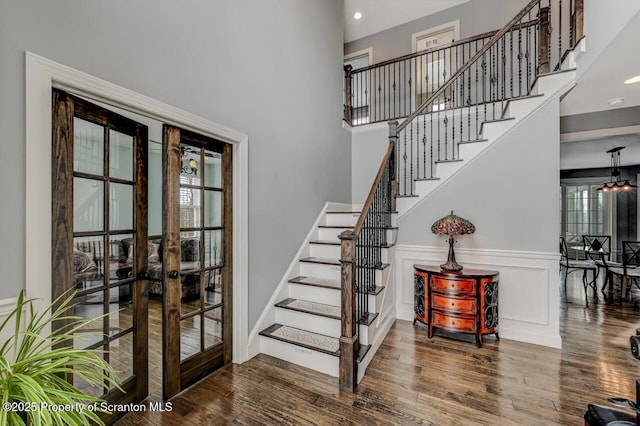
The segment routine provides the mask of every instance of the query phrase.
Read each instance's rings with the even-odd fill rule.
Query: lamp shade
[[[453,245],[454,245],[456,235],[471,234],[475,232],[475,226],[467,220],[457,216],[452,213],[438,220],[432,225],[431,230],[434,234],[441,235],[448,235],[449,248],[448,259],[445,264],[440,265],[443,271],[458,273],[464,268],[456,262]]]
[[[450,214],[438,220],[431,226],[431,230],[434,234],[443,235],[448,235],[452,236],[456,235],[471,234],[475,232],[475,226],[469,221],[453,214],[453,210]]]

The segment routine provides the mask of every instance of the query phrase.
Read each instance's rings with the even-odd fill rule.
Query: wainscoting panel
[[[500,271],[499,292],[499,335],[503,338],[558,348],[562,346],[559,330],[559,272],[558,265],[559,255],[555,253],[527,252],[518,251],[467,249],[456,247],[456,260],[466,268],[476,268]],[[413,264],[440,265],[446,261],[447,247],[397,245],[395,250],[397,303],[396,310],[398,319],[413,320],[414,315],[413,300]]]

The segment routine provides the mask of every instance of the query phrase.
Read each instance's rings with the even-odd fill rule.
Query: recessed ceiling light
[[[358,20],[362,18],[362,13],[358,12],[355,12],[353,16],[355,20]]]
[[[640,83],[640,75],[633,77],[626,80],[624,83],[629,85],[631,84]]]
[[[611,99],[608,101],[608,105],[611,107],[616,107],[622,105],[624,101],[624,98],[613,98],[615,99]]]

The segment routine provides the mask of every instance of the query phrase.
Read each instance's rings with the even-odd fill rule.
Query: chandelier
[[[596,190],[605,192],[612,191],[625,191],[637,188],[637,185],[631,184],[628,179],[624,181],[619,180],[621,163],[620,162],[620,151],[626,147],[615,147],[605,152],[611,155],[611,175],[610,182],[606,182]]]

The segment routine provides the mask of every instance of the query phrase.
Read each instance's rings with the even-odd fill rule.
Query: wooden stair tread
[[[325,304],[299,299],[288,298],[275,304],[276,307],[297,311],[333,319],[340,320],[341,318],[341,307],[339,306]]]
[[[294,277],[287,282],[291,283],[300,284],[332,289],[341,290],[341,284],[339,280],[333,280],[329,279],[312,277],[302,276]]]
[[[341,290],[341,284],[339,280],[334,280],[322,278],[302,276],[298,276],[289,280],[289,283],[305,285],[314,286],[318,287],[331,289],[339,291]],[[374,289],[367,291],[367,294],[372,295],[378,295],[384,290],[385,286],[376,286]]]
[[[298,328],[277,324],[272,325],[258,334],[298,346],[328,354],[334,356],[339,356],[339,339],[333,337],[311,332]]]
[[[352,229],[356,227],[353,225],[319,225],[318,228],[329,229]],[[372,229],[382,229],[395,230],[399,227],[395,227],[392,226],[388,227],[372,227]],[[418,197],[418,195],[408,195],[411,197]],[[399,198],[402,197],[406,197],[404,196],[395,196]]]
[[[310,244],[323,245],[329,245],[340,246],[341,242],[338,240],[313,240],[315,241],[310,241]],[[390,248],[394,246],[394,244],[393,244],[388,243],[384,245],[380,245],[381,248]],[[367,247],[370,245],[364,245],[363,246]]]
[[[329,265],[333,265],[337,266],[341,265],[340,261],[336,259],[323,258],[315,257],[308,257],[300,259],[300,262],[309,263],[322,264]]]
[[[298,346],[324,353],[333,356],[339,357],[339,339],[321,334],[310,332],[305,330],[276,323],[267,328],[258,334]],[[370,349],[371,345],[360,345],[357,361],[360,362]]]

